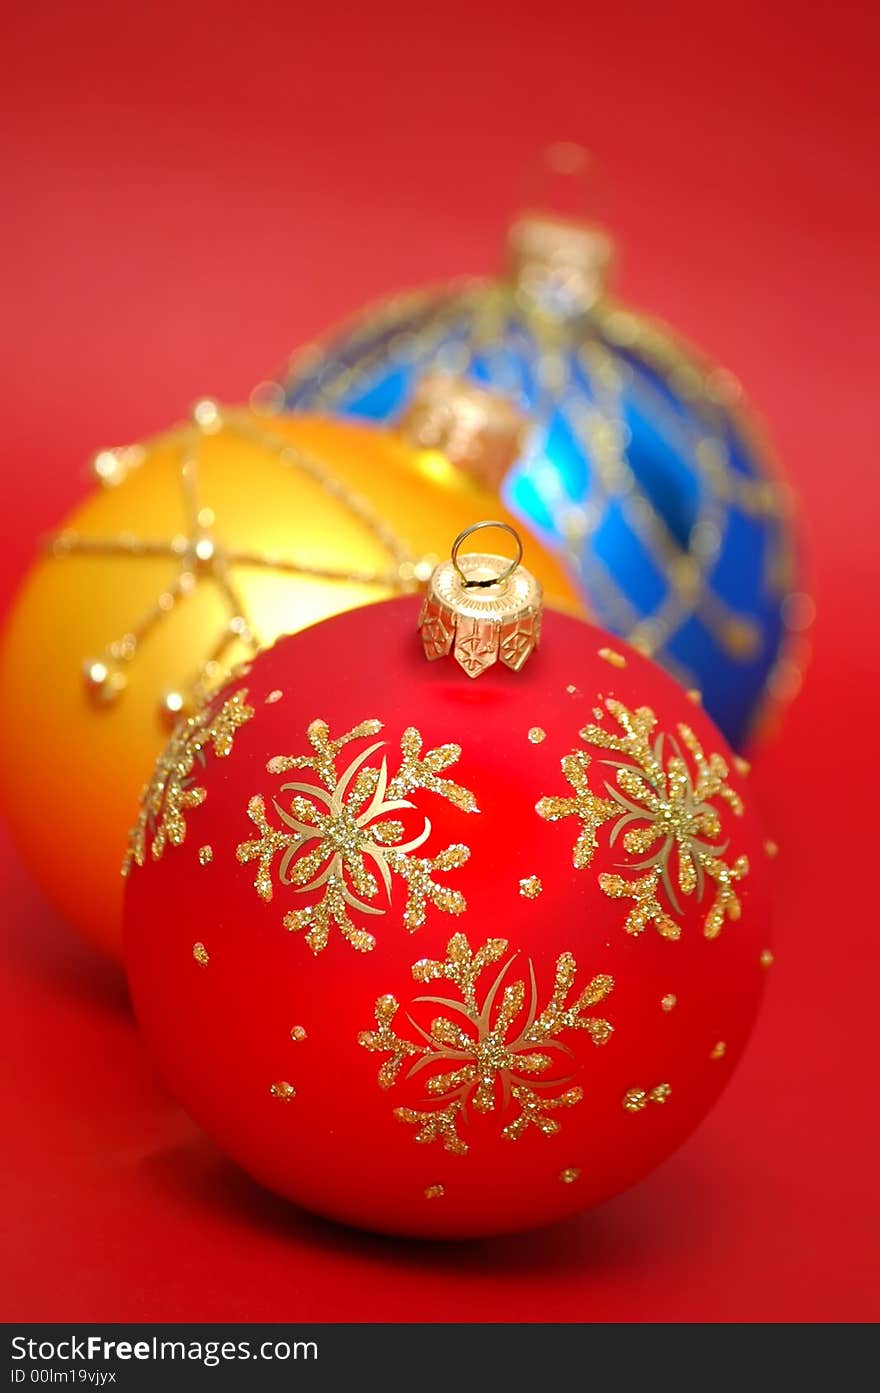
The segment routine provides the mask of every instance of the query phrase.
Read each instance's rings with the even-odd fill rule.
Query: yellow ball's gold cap
[[[398,427],[404,439],[415,448],[435,450],[485,485],[496,491],[523,450],[528,429],[528,420],[505,395],[472,383],[456,374],[434,371],[421,378]]]

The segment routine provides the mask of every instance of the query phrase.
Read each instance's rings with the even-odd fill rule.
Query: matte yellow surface
[[[126,670],[127,688],[113,705],[100,707],[90,698],[83,680],[83,662],[132,629],[180,570],[174,558],[74,555],[41,558],[29,573],[11,611],[0,654],[0,703],[5,717],[0,759],[0,799],[15,841],[32,874],[64,917],[85,936],[114,954],[119,954],[123,849],[141,789],[169,732],[156,711],[163,691],[189,685],[231,614],[213,579],[205,579],[155,626]],[[216,514],[212,532],[217,546],[277,553],[301,562],[344,569],[387,569],[390,557],[381,542],[328,491],[268,450],[223,431],[198,439],[199,503]],[[512,521],[498,500],[433,453],[415,451],[384,430],[309,418],[249,418],[261,429],[285,437],[320,461],[347,489],[355,489],[415,555],[446,556],[457,532],[487,516]],[[186,530],[179,474],[181,436],[159,439],[143,464],[116,487],[98,488],[63,524],[79,534],[167,539]],[[264,644],[341,611],[393,594],[393,589],[237,567],[232,574],[253,630]],[[544,584],[546,602],[573,613],[582,612],[577,593],[558,562],[534,540],[525,539],[525,563]],[[224,654],[224,670],[247,655],[240,646]],[[503,537],[486,533],[486,549],[504,550]]]

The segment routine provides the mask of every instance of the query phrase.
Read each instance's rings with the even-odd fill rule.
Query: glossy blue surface
[[[532,528],[573,557],[592,614],[604,626],[627,637],[647,635],[676,592],[674,575],[696,565],[701,599],[686,604],[662,638],[654,656],[686,685],[701,690],[705,706],[734,746],[742,747],[763,696],[765,685],[784,636],[782,602],[790,583],[789,541],[784,524],[767,505],[765,487],[757,508],[735,494],[765,480],[763,466],[731,417],[711,402],[694,407],[677,394],[666,370],[631,348],[615,348],[588,319],[570,328],[563,349],[565,385],[552,392],[541,385],[542,349],[525,316],[512,306],[488,346],[474,335],[472,300],[423,297],[416,308],[377,320],[375,331],[362,319],[351,335],[342,334],[285,385],[288,409],[331,411],[383,423],[393,422],[405,407],[420,377],[431,368],[463,369],[472,380],[504,392],[531,414],[534,424],[527,451],[507,477],[503,491],[507,504]],[[607,490],[598,454],[576,424],[585,409],[610,421],[619,435],[617,486]],[[708,440],[724,467],[722,484],[699,461]],[[611,374],[594,372],[595,361],[579,351],[585,342],[594,346]],[[727,627],[730,620],[749,643],[733,644]]]

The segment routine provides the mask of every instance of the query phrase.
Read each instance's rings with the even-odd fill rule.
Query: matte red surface
[[[300,340],[373,294],[492,263],[503,212],[516,201],[525,157],[560,135],[589,142],[607,169],[604,212],[623,244],[622,291],[673,321],[738,373],[766,417],[802,500],[815,566],[816,656],[804,693],[755,772],[768,826],[779,840],[777,957],[758,1030],[726,1095],[689,1144],[639,1187],[597,1211],[527,1238],[442,1247],[366,1237],[307,1217],[265,1194],[220,1158],[161,1092],[134,1032],[121,979],[68,936],[18,870],[5,843],[2,1017],[8,1032],[2,1185],[8,1251],[2,1309],[8,1318],[687,1320],[877,1319],[876,984],[880,956],[870,837],[876,821],[873,728],[880,691],[876,646],[876,249],[880,235],[875,173],[877,28],[865,7],[746,6],[549,4],[443,7],[323,5],[302,11],[258,2],[248,6],[12,6],[0,133],[5,152],[3,382],[15,387],[5,407],[3,587],[7,597],[35,542],[76,499],[90,450],[161,427],[204,390],[234,400]],[[47,855],[89,793],[71,789],[69,805],[47,807]]]
[[[664,673],[630,649],[625,670],[612,669],[597,653],[608,635],[563,615],[546,613],[540,649],[517,674],[498,664],[474,682],[452,659],[427,664],[416,631],[420,601],[411,596],[349,613],[281,641],[225,692],[244,692],[251,715],[227,755],[196,767],[205,802],[188,814],[184,844],[131,869],[126,888],[125,954],[133,1001],[146,1040],[175,1096],[230,1156],[276,1191],[323,1215],[387,1233],[435,1237],[471,1237],[528,1230],[604,1200],[648,1172],[690,1133],[721,1091],[745,1046],[767,976],[760,954],[770,945],[769,859],[746,777],[731,768],[727,785],[743,799],[738,816],[719,795],[710,800],[720,819],[712,840],[730,867],[745,856],[749,875],[735,884],[743,914],[710,940],[703,933],[715,883],[672,908],[678,942],[649,925],[636,937],[624,931],[633,900],[608,898],[598,883],[603,870],[634,880],[647,853],[631,855],[602,828],[588,867],[574,868],[572,853],[583,824],[575,816],[549,822],[535,812],[539,798],[572,796],[559,764],[577,749],[598,701],[650,707],[667,742],[687,723],[710,758],[733,759],[711,722]],[[334,922],[326,945],[313,954],[302,930],[285,933],[284,915],[321,901],[326,891],[297,888],[294,874],[316,842],[295,855],[282,885],[280,855],[271,857],[272,900],[255,894],[256,856],[241,865],[236,848],[260,835],[245,811],[256,793],[272,829],[287,830],[276,808],[290,812],[298,789],[316,812],[325,812],[326,785],[313,769],[270,775],[266,762],[279,755],[315,758],[306,731],[317,717],[335,739],[367,720],[380,719],[382,732],[347,742],[334,761],[347,808],[363,814],[371,799],[354,799],[345,771],[386,761],[390,780],[399,770],[403,731],[417,727],[423,756],[453,742],[461,754],[442,774],[474,795],[470,814],[432,790],[418,789],[370,826],[401,818],[397,844],[430,833],[413,858],[436,858],[445,847],[465,845],[467,862],[433,875],[439,885],[464,897],[463,913],[454,917],[428,902],[421,927],[406,931],[407,885],[398,874],[359,897],[373,912],[350,909],[351,931],[373,934],[373,949],[358,953]],[[531,1124],[513,1141],[501,1133],[524,1111],[493,1084],[488,1112],[469,1089],[453,1130],[468,1154],[453,1155],[439,1142],[415,1145],[420,1128],[394,1118],[396,1106],[434,1113],[456,1093],[432,1102],[427,1079],[462,1067],[468,1057],[437,1059],[410,1079],[413,1058],[406,1059],[387,1092],[376,1086],[379,1067],[392,1052],[363,1050],[358,1036],[375,1028],[374,1003],[390,993],[399,1004],[391,1030],[418,1043],[410,1018],[432,1033],[438,1016],[475,1035],[456,1010],[463,996],[449,980],[413,981],[417,960],[445,963],[452,935],[464,935],[474,955],[495,938],[504,941],[503,954],[479,973],[474,996],[501,1039],[511,1043],[550,1002],[557,962],[571,954],[578,969],[563,998],[572,1007],[599,973],[610,979],[611,991],[581,1015],[609,1022],[614,1034],[597,1046],[585,1029],[560,1032],[540,1073],[513,1077],[552,1100],[577,1087],[581,1101],[546,1113],[552,1137]],[[621,1104],[628,1090],[670,1086],[670,1099],[631,1115]],[[592,747],[589,786],[601,796],[615,769],[602,763],[629,758]],[[502,991],[487,1005],[500,971],[504,995],[518,979],[526,993],[508,1026],[499,1025]],[[537,872],[544,888],[536,900],[520,895],[520,880]],[[269,1091],[280,1079],[296,1088],[296,1098],[283,1103]],[[612,712],[603,712],[602,730],[623,733]],[[193,961],[196,938],[210,955],[206,966]],[[213,848],[209,866],[198,865],[201,843]],[[426,1200],[425,1188],[440,1183],[444,1198]],[[543,742],[527,739],[534,725],[547,728]],[[560,1171],[576,1166],[577,1181],[561,1183]],[[291,1026],[305,1028],[306,1040],[291,1042]],[[678,998],[672,1012],[660,1005],[669,992]],[[326,870],[326,853],[305,880]],[[722,1059],[710,1057],[719,1040],[727,1046]]]

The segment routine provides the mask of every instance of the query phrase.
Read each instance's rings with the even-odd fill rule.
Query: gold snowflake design
[[[146,859],[148,846],[153,859],[160,860],[167,845],[180,846],[186,838],[186,813],[204,803],[207,795],[205,788],[197,784],[198,769],[206,766],[209,747],[218,758],[227,758],[232,751],[236,732],[254,716],[254,708],[246,704],[247,689],[240,689],[213,711],[208,703],[194,715],[179,722],[165,750],[157,762],[152,778],[143,790],[139,815],[130,832],[121,872],[125,877],[133,865],[142,866]]]
[[[722,840],[722,819],[716,803],[720,800],[738,817],[744,812],[740,797],[727,783],[728,764],[717,752],[707,757],[693,730],[685,724],[677,724],[678,737],[657,731],[657,717],[648,706],[632,711],[615,698],[606,698],[605,707],[618,723],[619,731],[609,731],[594,723],[579,733],[587,744],[627,756],[624,760],[606,759],[601,762],[615,771],[614,783],[605,780],[603,795],[594,792],[590,784],[590,755],[578,750],[562,758],[562,771],[573,791],[572,797],[544,797],[535,805],[539,816],[551,822],[574,816],[582,824],[573,852],[573,864],[580,869],[588,866],[598,845],[597,832],[611,820],[610,846],[620,843],[628,855],[643,858],[625,864],[631,875],[600,873],[599,884],[608,897],[634,900],[624,925],[628,933],[639,934],[651,922],[663,938],[678,939],[682,928],[673,916],[683,912],[679,895],[703,898],[708,880],[714,884],[714,895],[704,920],[704,935],[711,939],[718,936],[726,919],[737,921],[742,910],[735,886],[750,870],[746,855],[725,861],[730,840]]]
[[[306,942],[315,954],[324,949],[334,924],[357,951],[371,951],[375,936],[353,923],[348,910],[372,916],[385,914],[385,907],[377,902],[382,887],[390,904],[393,873],[407,883],[407,899],[403,920],[412,932],[424,924],[428,902],[448,914],[459,915],[467,908],[462,893],[434,880],[434,873],[460,868],[469,858],[468,846],[452,844],[431,858],[413,855],[429,838],[432,824],[425,815],[417,835],[408,837],[402,820],[391,815],[416,808],[407,796],[420,788],[442,797],[466,813],[479,811],[473,793],[441,775],[461,757],[461,747],[449,743],[423,753],[422,735],[413,727],[406,728],[400,742],[401,758],[398,771],[390,778],[385,755],[379,765],[368,763],[387,743],[381,740],[369,745],[338,774],[336,764],[341,751],[351,742],[372,737],[382,729],[381,720],[366,720],[334,740],[325,721],[316,719],[306,729],[312,754],[299,756],[278,756],[267,761],[267,772],[276,776],[292,770],[313,770],[320,783],[295,781],[282,784],[280,792],[291,796],[286,807],[275,797],[271,803],[282,826],[271,825],[263,796],[255,795],[246,809],[260,836],[237,846],[238,862],[258,862],[254,887],[265,902],[273,898],[273,864],[278,857],[277,882],[308,898],[308,903],[285,914],[283,924],[291,931],[306,930]]]
[[[377,1073],[381,1088],[391,1089],[405,1063],[407,1080],[426,1069],[440,1069],[427,1079],[425,1090],[434,1108],[396,1107],[397,1119],[418,1128],[414,1140],[424,1145],[439,1141],[448,1152],[463,1156],[469,1148],[461,1133],[471,1108],[479,1113],[516,1111],[501,1133],[508,1140],[518,1140],[532,1125],[545,1137],[558,1132],[561,1125],[554,1113],[580,1103],[584,1092],[579,1086],[565,1087],[573,1075],[562,1072],[573,1052],[557,1037],[566,1031],[585,1030],[596,1046],[607,1043],[614,1029],[607,1020],[585,1013],[611,993],[613,978],[597,974],[571,1003],[566,1003],[577,976],[573,954],[565,951],[557,958],[553,991],[545,1008],[539,1011],[534,964],[528,959],[528,980],[507,980],[516,952],[502,966],[481,999],[478,982],[485,969],[502,959],[509,949],[506,938],[490,939],[474,953],[465,935],[459,932],[449,941],[445,961],[419,960],[411,970],[416,982],[450,981],[462,999],[431,995],[416,997],[414,1003],[441,1007],[447,1013],[435,1017],[425,1031],[411,1015],[406,1016],[418,1041],[398,1035],[393,1025],[400,1005],[393,995],[380,996],[375,1007],[377,1029],[361,1032],[358,1042],[368,1050],[389,1054]]]

